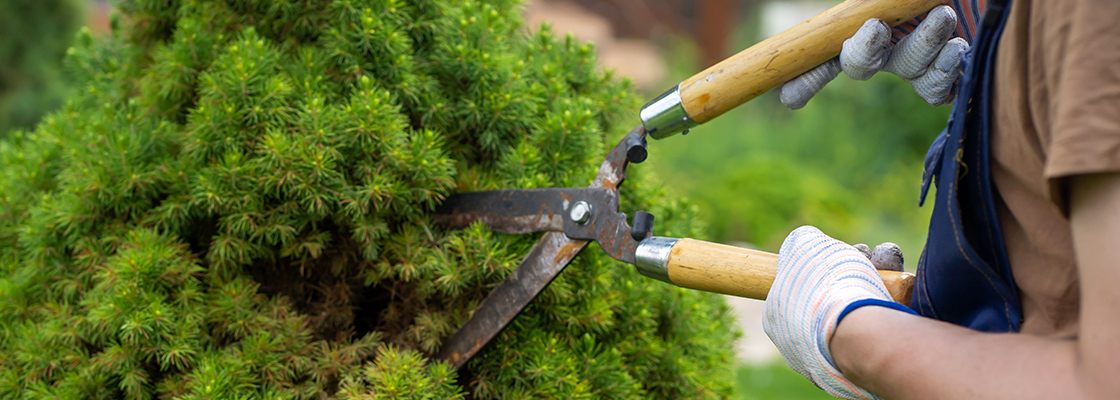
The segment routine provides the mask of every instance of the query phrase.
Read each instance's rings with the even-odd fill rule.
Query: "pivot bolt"
[[[576,224],[582,225],[588,222],[591,217],[592,208],[586,201],[577,201],[570,210],[570,217]]]

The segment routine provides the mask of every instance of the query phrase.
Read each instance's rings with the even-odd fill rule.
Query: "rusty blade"
[[[551,232],[544,235],[530,251],[515,270],[496,288],[491,292],[471,318],[447,341],[436,358],[448,361],[459,369],[514,319],[568,264],[586,245],[588,241],[568,239],[563,233]]]
[[[551,188],[547,189],[517,189],[462,193],[449,196],[432,214],[433,220],[446,229],[463,228],[474,222],[482,222],[496,232],[516,234],[545,231],[563,231],[569,239],[596,240],[602,249],[615,259],[632,264],[637,243],[631,237],[626,215],[618,211],[618,194],[616,190],[604,188]],[[569,215],[570,208],[579,201],[591,207],[587,222],[579,223],[573,221]]]
[[[501,232],[515,233],[539,231],[550,231],[540,239],[513,273],[491,292],[468,322],[447,340],[436,358],[449,361],[459,369],[500,332],[549,284],[588,243],[587,239],[596,240],[605,251],[616,259],[632,263],[637,242],[627,235],[630,228],[625,215],[619,212],[618,186],[624,181],[629,151],[639,147],[644,154],[645,130],[639,125],[622,139],[607,155],[590,187],[585,189],[553,189],[561,192],[551,194],[536,190],[520,191],[512,195],[537,196],[569,196],[569,201],[575,199],[574,193],[588,196],[588,203],[594,204],[590,221],[581,225],[574,222],[566,215],[568,206],[560,202],[559,214],[555,208],[556,203],[536,202],[526,197],[520,207],[514,202],[509,204],[510,209],[521,207],[538,212],[537,216],[514,212],[512,219],[496,213],[455,216],[453,201],[445,202],[453,211],[443,213],[445,226],[465,226],[474,221],[482,221],[496,230],[505,225]],[[442,217],[437,209],[437,222]]]
[[[461,229],[475,222],[482,222],[496,232],[517,234],[546,231],[560,232],[564,230],[565,211],[573,195],[580,197],[576,192],[589,190],[582,188],[557,188],[555,189],[525,189],[501,190],[461,193],[451,195],[435,209],[432,215],[434,221],[446,229]]]

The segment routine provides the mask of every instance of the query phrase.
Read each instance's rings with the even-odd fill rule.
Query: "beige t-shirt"
[[[1020,292],[1024,316],[1021,332],[1056,338],[1073,338],[1077,336],[1079,309],[1079,284],[1068,217],[1067,178],[1081,174],[1120,171],[1120,0],[1019,0],[1014,2],[997,53],[993,102],[993,131],[991,141],[992,178],[999,195],[996,204],[1012,271]]]

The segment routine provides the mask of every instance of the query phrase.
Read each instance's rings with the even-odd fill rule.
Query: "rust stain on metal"
[[[445,227],[464,227],[474,222],[483,222],[497,232],[516,233],[548,231],[529,252],[515,271],[493,290],[467,322],[446,342],[436,358],[449,361],[457,368],[461,368],[507,326],[568,264],[585,247],[589,240],[595,240],[606,253],[615,259],[632,264],[637,243],[631,236],[626,215],[618,211],[619,201],[617,188],[624,180],[627,163],[628,141],[644,143],[645,130],[640,125],[621,140],[607,155],[589,188],[529,189],[454,194],[437,208],[433,219]],[[568,207],[576,201],[585,201],[593,205],[591,220],[579,225],[567,217]]]
[[[558,253],[554,258],[553,262],[556,263],[560,262],[563,258],[568,257],[573,250],[578,251],[584,246],[575,243],[568,243],[561,248]]]

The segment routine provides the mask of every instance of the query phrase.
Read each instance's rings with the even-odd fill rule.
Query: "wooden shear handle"
[[[790,80],[839,54],[843,41],[849,38],[870,18],[878,18],[893,26],[911,19],[945,2],[945,0],[848,0],[798,25],[763,41],[700,72],[680,83],[680,93],[685,110],[696,123],[702,124]]]
[[[761,300],[765,299],[775,279],[778,255],[762,251],[690,239],[678,239],[654,237],[642,242],[638,247],[636,264],[640,272],[648,276],[663,280],[681,287]],[[878,271],[893,300],[909,306],[915,276],[908,272]]]
[[[853,36],[868,19],[878,18],[893,26],[909,20],[942,4],[946,0],[848,0],[804,22],[754,45],[686,79],[645,105],[640,112],[641,122],[653,139],[662,139],[704,123],[794,78],[839,54],[844,41]]]

